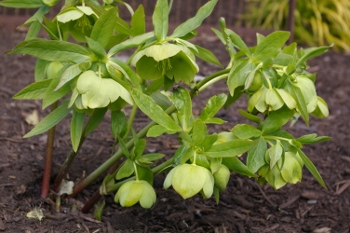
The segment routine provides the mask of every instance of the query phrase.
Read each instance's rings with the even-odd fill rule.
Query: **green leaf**
[[[73,150],[76,152],[77,152],[82,137],[83,127],[85,115],[84,113],[76,112],[78,111],[73,111],[73,115],[71,121],[70,133],[72,145]]]
[[[323,136],[317,137],[317,134],[315,133],[311,134],[310,134],[302,136],[296,139],[299,142],[303,144],[310,144],[326,141],[331,140],[332,138],[327,136]]]
[[[68,115],[71,110],[68,106],[69,100],[66,100],[57,108],[48,115],[42,120],[29,132],[25,135],[24,134],[24,138],[27,138],[36,135],[40,134],[50,129],[60,122],[64,117]]]
[[[35,80],[36,82],[41,81],[45,79],[46,79],[46,69],[48,65],[51,62],[40,59],[37,59],[35,66],[34,77],[35,75]]]
[[[196,119],[193,124],[192,134],[192,138],[194,145],[199,146],[201,146],[203,143],[208,133],[208,130],[206,126],[200,119]]]
[[[208,101],[206,105],[202,111],[199,117],[202,121],[205,121],[209,119],[214,117],[217,113],[223,106],[225,103],[227,99],[227,95],[223,93],[216,96],[212,96]]]
[[[272,169],[281,158],[283,153],[283,149],[278,139],[276,142],[276,144],[272,145],[267,151],[269,157],[270,169]]]
[[[90,38],[86,37],[86,39],[88,46],[91,50],[98,58],[102,60],[103,59],[106,57],[106,52],[101,44],[98,43],[100,42],[97,42]]]
[[[237,139],[233,139],[233,140],[226,142],[215,144],[210,148],[210,150],[205,152],[204,154],[208,156],[213,158],[218,157],[231,157],[238,156],[249,150],[256,142],[248,140]]]
[[[203,20],[207,18],[210,15],[214,8],[218,0],[210,0],[198,10],[195,16],[187,20],[183,23],[181,24],[175,29],[170,37],[181,37],[185,35],[194,30],[202,24]]]
[[[141,157],[143,158],[150,161],[155,161],[160,159],[164,157],[165,157],[165,155],[160,153],[149,153],[151,154],[146,154]]]
[[[232,131],[234,135],[235,135],[240,139],[248,139],[257,137],[261,136],[262,132],[258,129],[250,125],[246,124],[238,124],[230,131]]]
[[[245,43],[238,34],[229,29],[225,29],[225,33],[226,33],[230,40],[233,44],[233,45],[243,52],[246,56],[250,57],[251,55],[251,53],[249,49]]]
[[[153,126],[147,131],[147,135],[145,136],[150,137],[158,137],[163,134],[168,132],[168,130],[164,127],[160,125],[156,125],[154,126]]]
[[[296,67],[298,67],[302,65],[308,60],[312,58],[320,55],[327,51],[331,46],[324,46],[320,47],[310,48],[303,50],[304,54],[302,56],[297,62]]]
[[[280,49],[281,49],[288,39],[290,34],[289,32],[278,31],[270,34],[261,41],[256,47],[254,52],[253,57],[259,61],[263,62],[269,59],[273,59],[278,53]]]
[[[286,91],[295,99],[298,111],[299,111],[307,126],[309,123],[309,116],[306,103],[304,97],[300,88],[296,86],[291,83],[288,83],[285,87]]]
[[[86,123],[84,136],[86,136],[90,133],[95,129],[96,129],[99,124],[100,124],[104,117],[108,109],[106,108],[99,108],[94,110],[87,123]]]
[[[196,56],[205,61],[219,66],[222,67],[222,65],[218,59],[211,51],[204,48],[200,46],[196,45],[195,46],[196,50],[192,49],[191,50]]]
[[[60,81],[57,86],[56,85],[55,91],[59,89],[66,84],[79,75],[82,71],[80,67],[81,67],[81,64],[74,64],[67,68],[63,73],[60,79]]]
[[[134,89],[132,92],[132,96],[135,102],[140,109],[151,119],[168,130],[175,132],[178,132],[182,130],[169,115],[158,105],[156,103],[152,98],[138,90]]]
[[[42,0],[3,0],[1,1],[0,2],[0,6],[15,8],[38,8],[43,5]]]
[[[238,60],[232,68],[228,76],[227,84],[231,95],[231,97],[234,93],[236,88],[240,86],[244,86],[244,85],[249,74],[250,73],[254,70],[255,70],[256,66],[254,63],[247,59],[241,59],[243,60]]]
[[[174,95],[174,104],[177,110],[177,114],[183,130],[186,131],[190,125],[190,123],[192,116],[192,101],[189,92],[184,88],[180,87],[176,89],[175,89],[173,93]]]
[[[129,159],[127,159],[121,166],[118,170],[117,174],[116,175],[115,179],[118,180],[131,176],[134,172],[134,162]]]
[[[137,140],[137,142],[135,144],[133,151],[135,155],[135,159],[136,159],[140,158],[144,151],[146,147],[147,141],[144,139],[139,139],[141,140]]]
[[[327,188],[326,185],[323,180],[320,174],[315,166],[312,162],[303,152],[299,147],[297,150],[305,165],[310,172],[316,179],[320,184],[322,187]]]
[[[134,36],[140,35],[145,33],[146,31],[146,27],[145,16],[144,7],[141,5],[139,5],[139,6],[134,13],[131,19],[130,24],[133,35]]]
[[[102,14],[95,23],[92,29],[90,36],[91,39],[97,42],[105,49],[108,47],[110,39],[113,36],[115,24],[116,24],[117,16],[118,9],[115,7]]]
[[[266,134],[272,133],[278,130],[284,125],[293,117],[294,113],[294,111],[292,110],[290,110],[286,107],[284,107],[276,111],[270,112],[269,114],[263,123],[263,125],[262,129],[263,135],[268,135]]]
[[[45,79],[31,84],[29,85],[13,96],[13,99],[23,99],[28,100],[43,99],[46,91],[52,81],[51,79]]]
[[[125,34],[131,36],[133,33],[130,27],[127,22],[122,19],[119,17],[117,17],[116,22],[116,30],[121,34]]]
[[[43,20],[44,15],[48,13],[49,11],[49,7],[45,5],[44,5],[40,7],[36,13],[25,22],[22,26],[25,26],[30,25],[28,32],[27,32],[25,40],[28,40],[33,39],[37,37],[39,32],[41,28],[41,23]]]
[[[264,137],[260,137],[257,144],[248,151],[247,162],[247,167],[254,173],[258,171],[266,162],[265,161],[265,154],[267,150],[267,145],[265,140]]]
[[[230,158],[223,158],[222,163],[223,164],[229,168],[231,170],[239,174],[250,177],[256,177],[256,175],[245,165],[244,164],[238,157],[232,157]]]
[[[152,21],[154,28],[155,35],[158,41],[161,41],[165,39],[167,35],[169,26],[168,17],[169,11],[168,0],[158,0],[155,7],[152,17]]]
[[[238,111],[240,115],[253,122],[257,123],[259,126],[261,122],[261,118],[257,116],[247,112],[243,110],[239,109]]]
[[[123,62],[118,59],[114,58],[110,58],[110,59],[107,64],[107,68],[109,66],[111,66],[116,69],[121,71],[125,77],[129,80],[133,86],[134,89],[141,89],[139,79],[135,72],[124,62]]]
[[[207,136],[206,136],[202,144],[202,146],[204,150],[205,151],[209,150],[216,141],[217,141],[219,136],[216,134],[212,134]]]
[[[118,111],[112,111],[111,114],[111,127],[114,138],[117,138],[118,135],[123,138],[127,130],[127,119],[124,112],[120,110]]]
[[[60,81],[61,74],[62,74],[64,69],[61,69],[55,76],[47,89],[44,96],[42,105],[42,109],[44,109],[68,94],[69,93],[71,92],[71,88],[70,85],[65,85],[61,88],[59,90],[55,90],[57,86]]]
[[[63,41],[56,41],[41,39],[37,38],[37,39],[28,40],[20,43],[12,50],[6,53],[10,54],[25,54],[37,57],[44,60],[51,61],[70,62],[75,63],[79,63],[90,59],[90,53],[87,49],[82,46],[75,44]]]
[[[147,41],[148,40],[155,36],[154,32],[149,32],[144,34],[136,36],[130,39],[124,41],[116,45],[109,50],[108,55],[110,57],[123,50],[127,49],[141,45]]]

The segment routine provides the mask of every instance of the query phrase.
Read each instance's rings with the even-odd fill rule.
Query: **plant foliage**
[[[283,31],[277,31],[265,36],[258,34],[256,46],[248,47],[239,35],[225,26],[224,20],[220,19],[220,30],[213,29],[226,47],[231,59],[224,69],[212,52],[189,41],[205,18],[210,15],[218,0],[211,0],[198,9],[195,15],[169,32],[168,18],[171,6],[167,0],[157,0],[152,18],[153,30],[147,32],[144,11],[141,4],[135,11],[125,2],[108,0],[99,1],[67,1],[59,13],[52,19],[47,19],[41,10],[54,6],[59,1],[27,1],[1,0],[0,5],[11,7],[38,8],[38,12],[26,23],[30,37],[15,46],[8,54],[24,54],[36,57],[35,81],[15,95],[16,99],[41,99],[45,108],[57,101],[60,105],[48,115],[24,137],[28,137],[48,131],[72,112],[70,132],[73,151],[62,168],[64,174],[87,137],[102,121],[106,113],[110,111],[112,135],[118,150],[96,170],[73,188],[72,196],[77,195],[81,190],[108,170],[99,190],[100,195],[115,193],[115,201],[126,207],[139,203],[143,208],[149,208],[155,204],[156,194],[152,185],[154,176],[161,172],[169,172],[164,182],[164,188],[172,187],[184,198],[189,198],[199,193],[206,199],[214,195],[219,201],[219,193],[226,188],[232,171],[254,178],[262,184],[267,182],[277,190],[288,183],[294,184],[301,181],[304,164],[324,188],[325,184],[315,166],[302,150],[304,145],[330,139],[312,134],[296,138],[285,129],[288,122],[301,118],[309,125],[310,115],[322,118],[328,116],[327,104],[317,93],[315,85],[315,75],[307,71],[308,60],[327,51],[329,46],[299,49],[295,43],[285,45],[290,33]],[[226,123],[217,113],[224,107],[234,107],[234,102],[242,96],[249,98],[247,108],[238,112],[251,123],[235,125],[230,131],[212,132],[211,125]],[[163,161],[164,154],[146,153],[147,137],[157,138],[164,134],[177,134],[179,147],[174,155],[168,154]],[[227,92],[212,96],[198,115],[193,112],[193,98],[212,84],[223,79],[227,82]],[[217,65],[223,69],[197,82],[194,77],[199,70],[197,63],[198,58]],[[134,115],[140,109],[149,119],[150,123],[137,133],[133,127]],[[119,5],[126,5],[132,16],[129,22],[119,18]],[[122,61],[118,55],[126,49],[132,49],[133,53],[127,61]],[[37,38],[37,26],[47,32],[50,39]],[[132,106],[131,114],[126,114],[124,110],[128,106]],[[63,183],[59,175],[55,183]],[[240,160],[246,156],[245,164]]]

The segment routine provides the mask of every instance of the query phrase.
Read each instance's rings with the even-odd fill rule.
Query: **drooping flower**
[[[122,185],[119,189],[115,196],[114,201],[124,207],[129,207],[135,205],[138,201],[142,207],[145,208],[151,208],[154,204],[156,200],[156,194],[153,188],[147,181],[141,180],[138,180],[134,181],[130,181]]]
[[[58,22],[68,26],[69,27],[69,31],[75,40],[82,42],[86,42],[85,36],[90,37],[91,32],[94,24],[98,17],[96,13],[88,6],[73,6],[65,9],[60,12],[57,16],[57,20]]]
[[[143,79],[150,80],[156,80],[162,78],[166,76],[170,79],[174,79],[175,82],[179,82],[181,81],[188,84],[194,79],[195,75],[199,70],[199,69],[195,61],[195,57],[191,51],[185,46],[176,44],[165,43],[153,45],[137,53],[132,60],[132,65],[136,67],[137,72]]]
[[[166,178],[164,182],[164,188],[166,189],[172,186],[176,192],[180,194],[184,199],[190,198],[200,192],[201,192],[204,197],[208,198],[212,196],[214,187],[214,178],[211,172],[207,169],[203,167],[199,166],[195,164],[183,164],[179,165],[170,171]]]
[[[78,78],[76,86],[73,92],[70,105],[75,101],[75,105],[80,109],[88,109],[103,108],[117,100],[120,96],[124,100],[130,104],[134,104],[130,94],[124,87],[114,80],[110,78],[103,78],[96,75],[94,71],[88,70],[81,74]]]

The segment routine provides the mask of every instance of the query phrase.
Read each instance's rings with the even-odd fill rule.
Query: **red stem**
[[[55,126],[48,131],[48,136],[46,148],[46,153],[44,165],[43,179],[41,191],[41,197],[43,198],[47,198],[50,188],[50,183],[52,164],[53,155],[53,151],[55,132]],[[51,111],[55,110],[57,108],[58,104],[56,101],[51,107]]]

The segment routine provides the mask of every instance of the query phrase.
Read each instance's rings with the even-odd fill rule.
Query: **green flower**
[[[132,60],[132,65],[136,67],[137,72],[143,79],[150,80],[156,80],[162,78],[166,76],[171,79],[174,79],[176,83],[181,81],[187,84],[194,80],[195,74],[200,70],[195,62],[195,57],[191,51],[186,47],[181,45],[166,43],[163,44],[159,44],[153,45],[137,53]]]
[[[128,91],[124,87],[114,80],[110,78],[103,78],[96,75],[94,71],[89,70],[81,74],[78,78],[76,86],[73,92],[70,105],[72,105],[75,100],[75,105],[80,109],[84,109],[91,108],[89,109],[101,108],[105,107],[110,104],[114,102],[120,97],[127,102],[132,105],[133,101]]]
[[[86,42],[85,36],[90,37],[91,32],[94,25],[98,17],[96,13],[88,6],[77,6],[75,7],[69,7],[61,11],[57,16],[57,21],[65,25],[68,25],[69,29],[69,31],[75,40],[82,42]]]
[[[229,180],[230,176],[230,172],[228,168],[224,165],[221,164],[219,169],[213,174],[215,183],[215,186],[221,190],[225,190]]]
[[[276,164],[271,168],[270,164],[266,164],[259,169],[258,174],[274,188],[278,189],[282,187],[288,183],[295,184],[300,181],[301,181],[302,177],[302,170],[303,162],[298,153],[295,154],[291,152],[285,152],[284,161],[281,157]]]
[[[139,202],[142,207],[145,208],[149,208],[153,206],[156,200],[156,194],[152,186],[147,182],[143,180],[138,180],[134,181],[130,181],[122,185],[119,189],[115,196],[114,201],[124,207],[128,207],[132,206],[138,202]]]
[[[214,183],[214,178],[210,171],[203,167],[193,164],[183,164],[176,167],[170,171],[166,178],[164,182],[164,188],[166,189],[173,185],[174,190],[178,193],[185,199],[189,198],[195,195],[200,192],[201,192],[204,197],[207,198],[211,197],[213,193]]]

